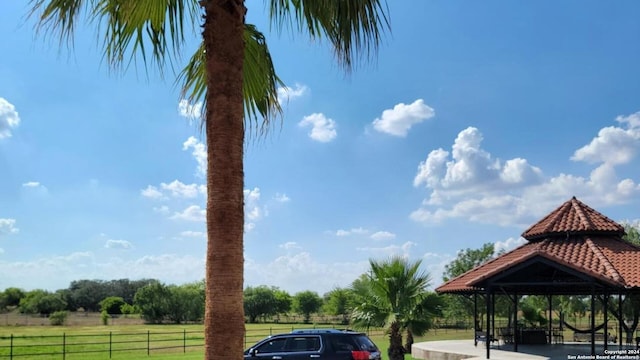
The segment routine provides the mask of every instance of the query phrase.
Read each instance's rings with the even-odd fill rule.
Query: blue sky
[[[262,1],[248,1],[248,20],[264,30],[278,71],[290,90],[282,93],[284,116],[267,137],[251,138],[246,145],[245,172],[245,284],[277,286],[290,292],[313,290],[321,294],[337,286],[346,286],[368,268],[368,259],[384,259],[394,253],[421,260],[437,286],[442,280],[442,269],[462,248],[477,248],[488,241],[508,250],[519,244],[522,231],[574,195],[616,221],[637,221],[640,196],[640,21],[640,3],[633,1],[602,2],[601,1],[390,1],[392,33],[386,36],[376,60],[347,75],[338,68],[327,45],[269,29]],[[203,135],[190,115],[199,104],[182,103],[171,72],[162,77],[134,67],[124,75],[111,73],[103,62],[94,29],[80,25],[74,51],[59,51],[55,39],[34,36],[33,21],[25,18],[28,2],[1,2],[0,7],[0,276],[0,287],[59,289],[78,279],[154,278],[177,284],[203,279],[205,246],[204,221]],[[199,39],[194,35],[185,52],[186,59]]]

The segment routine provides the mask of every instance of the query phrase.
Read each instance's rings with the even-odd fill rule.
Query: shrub
[[[108,325],[108,321],[110,317],[109,313],[105,310],[104,309],[101,313],[101,320],[103,325]]]
[[[59,326],[64,325],[68,316],[68,312],[66,311],[56,311],[52,313],[51,313],[49,317],[50,324],[55,326]]]

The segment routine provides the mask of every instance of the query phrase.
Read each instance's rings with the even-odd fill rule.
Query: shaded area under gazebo
[[[549,306],[548,328],[539,329],[544,335],[538,334],[535,342],[551,344],[558,331],[552,327],[552,295],[590,295],[590,314],[595,314],[595,302],[597,296],[607,310],[610,301],[615,301],[619,310],[618,318],[622,319],[622,297],[632,294],[640,294],[640,248],[623,240],[624,227],[573,197],[521,234],[529,242],[489,261],[441,285],[435,292],[473,297],[477,315],[478,298],[483,298],[482,306],[486,306],[484,331],[476,331],[475,345],[480,341],[485,345],[486,359],[490,358],[491,343],[500,336],[510,342],[513,351],[518,352],[520,343],[529,342],[522,328],[518,328],[517,318],[519,297],[525,295],[547,295]],[[506,295],[512,303],[514,320],[504,334],[499,334],[495,327],[495,295]],[[598,338],[602,343],[603,351],[609,347],[608,321],[609,311],[604,311],[603,334],[598,333]],[[596,331],[595,316],[591,316],[590,327],[590,355],[596,355]],[[618,348],[622,348],[623,338],[617,335]],[[622,327],[620,323],[617,334],[623,334]],[[478,323],[476,314],[474,323]]]

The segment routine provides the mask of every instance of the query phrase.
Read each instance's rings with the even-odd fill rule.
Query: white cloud
[[[346,230],[340,229],[335,232],[335,235],[340,237],[345,236],[349,236],[353,234],[358,235],[362,235],[366,234],[370,231],[359,226],[359,228],[353,228],[349,230]]]
[[[0,97],[0,140],[4,138],[8,138],[12,136],[12,130],[19,126],[21,120],[16,110],[14,105],[10,103],[4,98]]]
[[[114,257],[107,259],[95,256],[90,252],[75,252],[67,255],[44,257],[26,261],[14,262],[4,261],[0,262],[0,271],[3,275],[0,279],[0,289],[18,285],[25,289],[44,289],[52,291],[68,287],[70,282],[82,278],[107,280],[125,278],[135,279],[154,278],[169,284],[181,284],[200,280],[204,277],[205,261],[204,256],[183,256],[172,254],[147,255],[139,258],[125,259]]]
[[[123,249],[128,250],[133,248],[133,246],[131,242],[124,240],[120,240],[111,239],[107,240],[104,246],[105,248],[114,249]]]
[[[184,151],[192,149],[192,153],[198,165],[197,171],[197,175],[203,178],[205,177],[207,168],[207,154],[205,145],[202,142],[198,141],[195,137],[191,136],[183,143],[183,149]]]
[[[261,193],[259,187],[255,187],[252,189],[244,189],[244,195],[245,227],[245,232],[248,232],[254,229],[257,221],[268,215],[267,207],[262,206],[260,202]]]
[[[204,222],[206,219],[206,209],[202,209],[200,206],[196,205],[189,206],[181,212],[177,212],[172,215],[170,219],[178,220],[193,221],[200,222]]]
[[[314,140],[321,142],[329,142],[336,138],[337,134],[335,121],[327,117],[321,113],[315,113],[304,117],[302,121],[300,121],[298,125],[301,127],[306,127],[311,126],[312,128],[309,133],[309,137]]]
[[[375,257],[383,257],[400,256],[408,259],[411,254],[411,249],[417,245],[415,242],[408,241],[400,245],[391,245],[384,247],[365,247],[357,248],[358,251],[370,253]]]
[[[366,260],[355,262],[337,262],[329,263],[317,261],[308,251],[291,251],[296,249],[291,248],[285,249],[287,253],[268,262],[262,263],[250,258],[245,259],[245,281],[248,286],[265,285],[276,286],[293,294],[300,291],[311,290],[316,291],[321,295],[337,287],[346,287],[359,276],[367,271],[369,265]]]
[[[276,200],[278,202],[282,202],[282,203],[291,201],[290,200],[290,198],[285,194],[276,193],[275,197],[274,195],[274,200]]]
[[[163,194],[159,191],[157,187],[150,185],[145,189],[141,190],[141,194],[142,196],[154,199],[159,199],[163,198]]]
[[[503,241],[496,241],[494,244],[494,249],[495,253],[498,253],[502,251],[508,252],[522,245],[527,243],[527,240],[521,237],[515,238],[511,237]]]
[[[584,161],[590,163],[606,163],[614,165],[625,164],[631,161],[635,156],[640,148],[640,111],[628,116],[618,116],[615,120],[622,124],[626,124],[626,129],[612,126],[601,129],[596,137],[590,143],[575,151],[571,159],[577,161]]]
[[[203,232],[198,231],[194,231],[188,230],[190,231],[182,231],[180,234],[180,236],[184,237],[201,238],[207,237],[205,236],[207,235]]]
[[[290,250],[301,249],[301,247],[295,242],[287,242],[283,244],[278,245],[280,246],[279,247],[286,250]]]
[[[48,193],[48,189],[43,185],[39,182],[35,181],[30,181],[22,184],[22,187],[31,193],[43,194],[47,194]]]
[[[15,219],[7,218],[0,218],[0,235],[14,234],[19,232],[19,229],[15,226],[16,222],[16,220]]]
[[[371,235],[371,239],[378,241],[391,240],[396,238],[396,234],[386,231],[379,231],[377,232],[376,232]]]
[[[169,184],[165,183],[161,183],[161,188],[170,192],[173,197],[194,198],[198,196],[200,189],[199,184],[185,184],[177,180],[175,180]]]
[[[619,179],[615,166],[632,160],[640,146],[640,137],[636,133],[640,128],[640,112],[626,117],[618,117],[617,121],[628,126],[626,130],[618,128],[604,128],[590,144],[582,147],[573,154],[570,160],[601,164],[585,176],[561,173],[551,177],[545,177],[541,169],[531,165],[524,158],[516,158],[505,161],[494,158],[481,147],[483,137],[478,129],[470,127],[460,132],[453,144],[451,152],[440,149],[430,151],[427,159],[419,164],[417,173],[413,180],[414,187],[423,186],[430,192],[420,207],[409,215],[415,221],[434,224],[453,218],[467,219],[471,221],[509,226],[526,226],[574,195],[594,207],[625,203],[640,194],[640,186],[631,179]],[[619,147],[620,153],[615,152]]]
[[[277,90],[278,101],[282,104],[288,103],[289,101],[294,100],[301,97],[307,93],[308,87],[304,85],[296,83],[295,88],[287,87],[279,87]]]
[[[375,130],[399,137],[405,137],[412,126],[420,123],[435,116],[435,112],[434,109],[425,104],[423,99],[418,99],[408,105],[401,103],[394,106],[393,109],[388,109],[384,110],[380,118],[376,118],[372,123]]]
[[[164,205],[157,207],[153,207],[153,211],[161,214],[165,214],[165,215],[169,213],[170,211],[168,206]]]
[[[178,105],[178,110],[180,115],[187,118],[191,119],[195,119],[200,117],[202,113],[203,103],[201,102],[197,102],[194,104],[189,103],[189,101],[185,99],[181,99]]]

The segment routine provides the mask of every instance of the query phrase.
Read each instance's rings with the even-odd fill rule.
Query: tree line
[[[281,316],[293,313],[301,315],[304,323],[310,323],[314,314],[336,315],[343,325],[358,328],[383,327],[388,330],[390,342],[389,353],[390,359],[401,359],[403,354],[411,348],[414,336],[421,336],[443,319],[448,325],[460,321],[466,325],[473,316],[474,304],[471,297],[447,295],[439,295],[429,290],[431,279],[429,274],[421,271],[421,261],[411,262],[400,256],[380,261],[370,260],[370,269],[344,288],[336,288],[322,295],[310,290],[302,291],[292,295],[277,287],[263,285],[244,288],[243,303],[246,322],[278,322]],[[168,323],[201,322],[204,316],[205,302],[205,281],[179,285],[167,285],[153,279],[134,280],[121,279],[112,281],[90,280],[73,281],[68,288],[52,292],[41,290],[24,291],[14,287],[5,289],[0,295],[0,312],[16,310],[23,313],[49,315],[59,322],[60,311],[101,311],[105,319],[112,315],[139,314],[147,323]],[[444,267],[443,282],[453,278],[500,255],[490,242],[477,249],[466,249],[459,251],[456,258]],[[548,320],[545,315],[549,300],[542,296],[525,296],[520,299],[518,321],[528,326],[546,326]],[[560,319],[575,320],[586,315],[589,310],[589,296],[554,296],[552,307]],[[624,298],[621,322],[627,334],[633,333],[639,324],[640,312],[640,297],[632,293]],[[496,295],[495,315],[505,318],[510,326],[513,320],[512,301]],[[627,224],[625,240],[636,244],[640,244],[640,235],[636,229]],[[619,314],[614,304],[608,302],[610,314]],[[604,311],[603,302],[596,304],[598,314]],[[480,320],[485,316],[484,307],[478,306]]]

